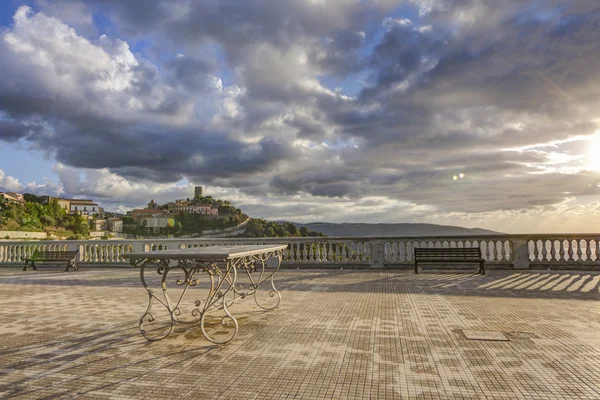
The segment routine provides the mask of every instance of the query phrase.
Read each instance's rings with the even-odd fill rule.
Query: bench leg
[[[31,268],[32,266],[33,270],[37,270],[37,267],[36,269],[34,261],[26,261],[25,264],[24,268],[23,266],[23,271],[26,271],[28,266],[29,266],[29,263],[31,263]]]
[[[485,271],[484,262],[482,262],[484,261],[480,262],[480,273],[483,275],[485,275]]]
[[[415,260],[415,273],[418,274],[419,274],[418,265],[418,264]]]
[[[71,268],[74,270],[78,270],[78,268],[75,260],[69,260],[66,267],[65,272],[68,272],[70,267]]]

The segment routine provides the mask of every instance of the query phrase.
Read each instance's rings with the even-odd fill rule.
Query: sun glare
[[[587,160],[588,158],[588,169],[596,171],[600,171],[600,135],[596,135],[596,137],[590,141],[590,145],[588,149]]]

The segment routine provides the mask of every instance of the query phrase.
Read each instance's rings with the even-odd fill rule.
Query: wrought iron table
[[[284,250],[288,245],[264,245],[224,246],[216,245],[203,247],[124,254],[123,257],[130,260],[131,264],[140,268],[140,279],[149,296],[147,309],[139,320],[139,330],[146,339],[153,341],[163,339],[170,335],[176,322],[187,324],[199,323],[204,338],[216,344],[225,344],[232,340],[238,332],[238,322],[228,308],[237,300],[252,296],[259,307],[265,310],[271,310],[279,307],[281,295],[274,285],[274,275],[279,270]],[[204,273],[211,285],[205,298],[194,300],[190,319],[182,319],[182,301],[190,287],[200,286],[199,275]],[[209,335],[206,329],[208,312],[222,311],[225,315],[220,318],[220,325],[225,327],[232,323],[234,329],[223,337],[222,330],[219,338]],[[168,315],[164,324],[150,332],[145,328],[145,323],[155,323],[157,318],[152,309],[155,300],[163,306]],[[149,286],[145,274],[147,266],[155,266],[161,282],[162,296],[154,292]],[[169,273],[176,272],[180,276],[175,282],[180,291],[177,301],[173,302],[170,298],[167,289],[167,280]],[[272,304],[264,304],[258,295],[261,285],[267,281],[271,284],[268,293]],[[238,270],[244,270],[249,279],[247,289],[237,282]],[[267,269],[267,263],[270,259],[276,264]]]

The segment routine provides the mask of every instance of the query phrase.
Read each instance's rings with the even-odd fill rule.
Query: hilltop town
[[[27,193],[0,192],[0,239],[95,239],[161,237],[229,237],[242,235],[246,237],[289,237],[324,236],[303,226],[299,228],[289,222],[279,222],[267,221],[261,218],[251,218],[226,200],[214,199],[210,196],[204,196],[202,186],[195,186],[192,198],[182,199],[160,204],[151,199],[145,208],[134,209],[123,214],[106,211],[91,199],[75,199],[36,195]]]
[[[128,237],[161,235],[200,235],[206,230],[216,230],[234,227],[248,221],[248,217],[225,200],[214,199],[210,196],[203,196],[203,187],[195,186],[193,198],[175,200],[161,205],[151,199],[146,208],[130,210],[125,214],[107,212],[92,199],[75,199],[8,192],[0,192],[0,229],[2,235],[14,238],[42,238],[34,233],[44,231],[52,238],[62,238],[66,236],[74,238],[95,237]]]
[[[242,213],[241,209],[233,207],[229,201],[217,199],[204,195],[202,186],[195,186],[193,198],[175,200],[161,205],[157,203],[152,199],[148,204],[146,208],[133,210],[127,213],[122,219],[124,223],[123,231],[130,234],[145,235],[143,234],[154,235],[172,234],[179,235],[198,235],[206,231],[220,230],[235,227],[247,222],[249,217]]]

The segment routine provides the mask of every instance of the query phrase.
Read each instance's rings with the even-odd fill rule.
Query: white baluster
[[[551,244],[550,251],[550,261],[552,262],[556,261],[557,254],[556,249],[556,242],[555,240],[551,240],[550,243]]]
[[[568,247],[568,257],[569,257],[567,261],[571,262],[574,261],[574,257],[575,253],[574,248],[574,240],[569,240],[567,241]]]
[[[558,261],[563,262],[561,261],[566,261],[566,254],[565,250],[566,240],[559,240],[559,257]]]
[[[586,255],[585,260],[586,262],[590,262],[592,257],[592,248],[591,239],[584,239],[584,242],[586,246],[585,257]]]
[[[580,240],[575,240],[576,246],[577,261],[584,261],[582,260],[583,254],[583,252],[581,244],[582,241]]]
[[[541,259],[542,261],[546,261],[548,259],[547,254],[548,256],[547,245],[548,244],[546,240],[543,240],[542,242],[541,255]]]

